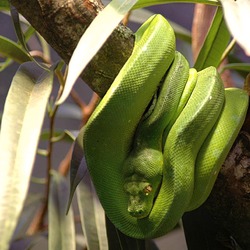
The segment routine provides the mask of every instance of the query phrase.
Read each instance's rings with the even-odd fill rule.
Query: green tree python
[[[175,36],[172,28],[166,20],[160,15],[155,15],[143,24],[135,34],[135,44],[132,54],[93,113],[84,129],[83,142],[84,151],[88,168],[98,195],[105,212],[114,225],[125,234],[135,238],[152,238],[160,236],[168,232],[178,223],[184,212],[192,210],[200,206],[207,198],[210,193],[220,168],[228,153],[244,121],[248,105],[248,95],[243,90],[234,88],[224,89],[223,84],[219,75],[214,67],[209,67],[199,72],[190,67],[184,56],[175,50]]]

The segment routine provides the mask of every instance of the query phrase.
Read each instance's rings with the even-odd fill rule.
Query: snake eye
[[[151,185],[147,185],[143,190],[143,191],[147,197],[148,194],[149,196],[149,194],[152,190],[152,186]]]

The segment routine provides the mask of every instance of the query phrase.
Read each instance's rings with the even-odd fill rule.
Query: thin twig
[[[236,41],[237,40],[233,39],[232,40],[227,47],[223,54],[221,58],[221,62],[222,62],[227,58],[229,54],[232,50],[234,47],[236,43]]]
[[[85,124],[91,115],[96,106],[99,99],[98,95],[94,93],[88,105],[86,105],[84,101],[83,101],[75,90],[72,90],[71,92],[71,96],[74,101],[76,104],[81,109],[82,115],[82,126]],[[71,158],[73,149],[73,146],[72,146],[67,153],[65,157],[61,162],[59,166],[59,173],[60,173],[64,176],[66,176],[67,175],[69,171]]]
[[[84,112],[84,116],[83,118],[84,124],[86,124],[89,118],[93,112],[95,108],[96,107],[98,102],[99,102],[100,98],[96,93],[93,93],[92,97],[88,105],[84,107],[86,108],[84,110],[83,114]]]
[[[40,58],[43,62],[48,64],[50,65],[52,64],[50,60],[48,60],[50,59],[44,56],[43,52],[36,50],[34,50],[29,52],[32,57],[36,58]]]
[[[67,175],[69,171],[71,159],[73,148],[73,147],[72,145],[64,158],[60,163],[58,169],[59,173],[64,176],[68,176]]]
[[[129,18],[131,14],[131,11],[129,11],[124,17],[122,21],[123,25],[127,26],[128,22],[129,22]]]

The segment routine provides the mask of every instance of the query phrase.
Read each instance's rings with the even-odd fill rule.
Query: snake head
[[[142,181],[130,181],[126,183],[125,182],[124,188],[129,197],[128,206],[128,211],[131,216],[138,218],[138,219],[143,218],[148,216],[152,208],[153,204],[154,196],[152,192],[153,190],[152,186],[150,183]]]
[[[147,217],[150,213],[154,204],[154,201],[157,196],[162,179],[162,166],[163,158],[162,153],[151,149],[147,149],[147,148],[134,153],[130,155],[125,162],[123,166],[124,180],[124,190],[128,197],[128,211],[130,215],[139,219]]]

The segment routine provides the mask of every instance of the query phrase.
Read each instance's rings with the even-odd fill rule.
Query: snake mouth
[[[141,209],[132,210],[128,209],[129,214],[133,217],[137,218],[138,219],[142,219],[148,216],[148,214],[146,213]]]
[[[130,196],[128,207],[128,213],[133,217],[138,218],[136,219],[141,219],[146,217],[150,214],[151,208],[151,207],[146,201],[141,199],[141,197],[137,196]]]

